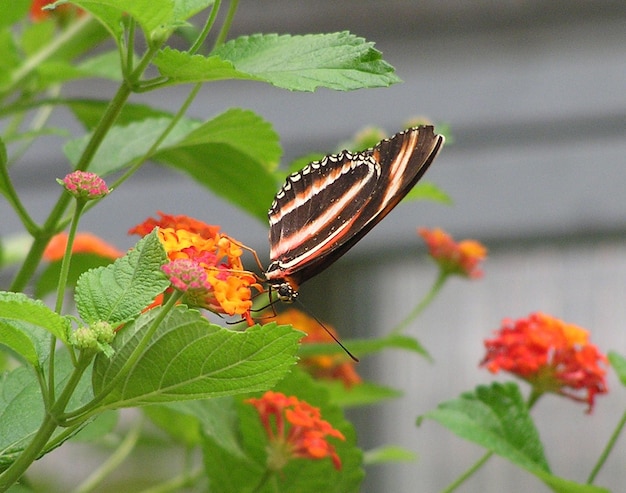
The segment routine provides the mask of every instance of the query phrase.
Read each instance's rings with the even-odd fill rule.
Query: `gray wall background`
[[[335,325],[345,337],[379,335],[399,321],[429,287],[435,272],[414,232],[417,226],[442,226],[457,237],[479,238],[491,249],[484,280],[476,282],[453,280],[412,329],[431,352],[435,364],[396,351],[362,363],[360,370],[370,378],[404,389],[405,398],[354,414],[363,446],[398,443],[419,453],[418,462],[371,469],[363,491],[438,491],[482,455],[482,450],[455,438],[431,421],[415,429],[415,417],[493,377],[476,367],[483,355],[482,344],[504,317],[519,318],[539,309],[590,329],[593,341],[604,351],[626,352],[626,192],[626,3],[622,1],[399,1],[323,1],[267,0],[242,3],[232,36],[256,32],[307,33],[349,30],[374,42],[405,82],[392,88],[342,93],[322,90],[312,94],[290,93],[253,83],[218,83],[207,86],[191,110],[192,116],[207,117],[234,105],[253,109],[272,122],[284,140],[285,162],[309,151],[330,151],[364,125],[377,124],[394,134],[410,116],[423,115],[451,125],[455,143],[446,147],[427,176],[454,197],[454,207],[423,203],[402,204],[340,262],[302,288],[302,297],[317,315]],[[134,242],[124,232],[157,210],[188,214],[216,224],[265,255],[267,228],[172,172],[150,165],[85,218],[83,226],[127,248]],[[594,414],[586,415],[583,407],[549,395],[534,410],[554,473],[583,482],[626,405],[625,394],[612,374],[609,395],[599,397]],[[49,138],[12,172],[35,218],[43,218],[59,187],[52,181],[67,171],[57,138]],[[462,491],[501,492],[548,491],[532,477],[495,458]],[[626,484],[626,453],[620,444],[596,483],[616,486]],[[67,90],[89,96],[111,94],[111,85],[89,82],[74,85]],[[0,235],[19,232],[17,220],[4,202],[0,202]],[[157,104],[173,109],[186,97],[184,87],[159,95]],[[69,115],[59,115],[65,125]]]

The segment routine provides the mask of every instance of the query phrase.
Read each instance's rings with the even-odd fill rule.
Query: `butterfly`
[[[269,221],[270,262],[264,277],[282,301],[291,302],[297,297],[299,286],[328,267],[342,256],[387,215],[416,184],[432,163],[444,143],[444,137],[435,133],[433,127],[426,125],[404,130],[366,150],[355,153],[345,150],[309,164],[299,171],[289,175],[277,194],[268,212]]]

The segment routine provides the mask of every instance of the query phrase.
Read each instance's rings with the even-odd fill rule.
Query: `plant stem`
[[[190,486],[196,483],[204,474],[204,469],[200,467],[192,471],[182,473],[166,481],[162,482],[158,485],[140,491],[140,493],[171,493],[180,491],[182,488]]]
[[[596,464],[592,470],[587,480],[587,484],[592,484],[601,469],[612,451],[618,438],[626,424],[626,411],[625,411],[612,434],[607,444],[601,454]]]
[[[109,394],[127,375],[128,371],[135,365],[149,343],[152,337],[162,322],[183,295],[181,291],[176,291],[167,302],[160,310],[150,326],[143,334],[141,339],[115,376],[112,378],[104,388],[100,389],[99,393],[93,399],[83,406],[73,411],[59,416],[59,420],[65,426],[73,426],[75,420],[84,420],[90,411],[94,411],[95,406],[105,399]]]
[[[73,493],[89,493],[99,486],[103,481],[109,475],[125,460],[135,447],[140,437],[143,424],[143,419],[138,419],[130,429],[111,456],[94,471],[89,476],[81,485],[74,489]]]
[[[213,47],[214,49],[223,44],[227,37],[239,4],[239,0],[231,0],[227,14],[220,31],[216,39]]]
[[[444,285],[446,280],[448,277],[448,273],[441,269],[433,285],[429,291],[419,303],[415,307],[395,328],[391,330],[391,334],[401,334],[424,310],[432,301]]]
[[[193,44],[188,51],[192,55],[198,52],[203,44],[215,21],[221,5],[221,0],[216,0],[212,6],[210,14],[202,30]]]
[[[485,454],[474,464],[469,468],[462,474],[452,483],[445,488],[441,493],[450,493],[463,483],[468,479],[489,460],[494,453],[490,451]]]
[[[41,454],[45,448],[48,441],[58,426],[56,416],[63,412],[73,394],[85,371],[93,359],[93,355],[81,357],[78,365],[73,371],[59,398],[48,411],[45,416],[42,424],[33,439],[17,458],[0,476],[0,493],[7,491],[12,485],[16,483],[29,467]]]

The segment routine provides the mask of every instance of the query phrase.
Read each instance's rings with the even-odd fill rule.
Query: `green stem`
[[[494,453],[490,451],[485,454],[474,464],[469,468],[462,474],[452,483],[445,488],[441,493],[450,493],[463,483],[468,479],[488,461]]]
[[[214,49],[222,45],[225,41],[227,37],[239,4],[239,0],[231,0],[227,14],[219,33],[215,41],[213,48]]]
[[[429,291],[419,303],[415,307],[395,328],[391,330],[391,334],[399,334],[406,330],[412,323],[425,309],[433,300],[445,283],[448,277],[448,273],[441,269],[440,269],[437,278]]]
[[[135,447],[141,435],[141,431],[143,426],[143,419],[138,419],[135,424],[131,427],[129,431],[116,449],[107,460],[103,463],[94,471],[89,476],[84,482],[74,489],[73,493],[89,493],[95,489],[114,471],[122,464]]]
[[[51,43],[46,43],[39,51],[28,57],[22,65],[11,74],[11,85],[5,90],[5,95],[12,93],[16,88],[20,86],[25,79],[32,73],[44,62],[50,58],[91,24],[97,22],[90,16],[86,16],[69,24],[65,29],[52,39]]]
[[[27,231],[32,235],[36,234],[38,227],[36,223],[32,219],[21,201],[17,192],[14,187],[8,172],[8,162],[0,164],[0,182],[2,185],[3,194],[18,216]]]
[[[97,150],[120,113],[133,88],[154,55],[159,48],[155,46],[146,53],[129,78],[121,84],[95,129],[75,169],[85,171],[91,162]],[[52,236],[58,232],[59,222],[71,199],[70,195],[63,191],[40,231],[35,235],[35,239],[22,266],[16,275],[11,286],[11,291],[23,291],[34,273],[38,265],[44,250]]]
[[[65,414],[59,416],[59,420],[65,426],[74,426],[74,420],[80,420],[84,419],[86,413],[93,411],[95,406],[104,400],[111,391],[116,388],[120,381],[126,378],[127,374],[141,356],[161,323],[183,295],[182,292],[176,291],[161,309],[149,328],[146,330],[141,339],[121,368],[117,373],[99,393],[89,402],[80,408]]]
[[[62,314],[63,302],[65,295],[66,288],[72,256],[72,250],[81,214],[86,204],[85,199],[76,199],[76,205],[68,235],[66,247],[62,261],[61,268],[57,285],[57,289],[55,309],[56,313]]]
[[[158,485],[140,491],[140,493],[171,493],[181,491],[181,489],[193,486],[204,474],[204,469],[201,467],[189,472],[184,472],[174,477],[167,481],[162,482]]]
[[[587,484],[592,484],[612,451],[623,429],[626,424],[626,411],[625,411],[612,434],[607,444],[601,454],[597,462],[591,472],[587,480]]]
[[[192,55],[198,52],[202,46],[206,39],[215,21],[221,5],[221,0],[216,0],[212,6],[210,14],[202,30],[193,44],[188,51]]]
[[[17,458],[0,476],[0,493],[7,491],[12,485],[16,483],[29,467],[41,454],[45,448],[48,441],[58,426],[56,416],[63,412],[73,394],[85,371],[93,359],[93,355],[83,357],[79,362],[79,365],[74,369],[65,387],[57,400],[45,415],[43,422],[33,439]]]

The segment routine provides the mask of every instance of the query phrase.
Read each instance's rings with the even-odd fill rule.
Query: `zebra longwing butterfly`
[[[345,150],[309,164],[299,171],[288,176],[285,183],[277,193],[268,213],[270,226],[270,264],[264,275],[281,300],[290,302],[295,299],[300,285],[326,268],[341,257],[391,211],[414,186],[427,170],[444,143],[444,136],[435,134],[432,126],[418,126],[401,132],[369,149],[355,153]]]

